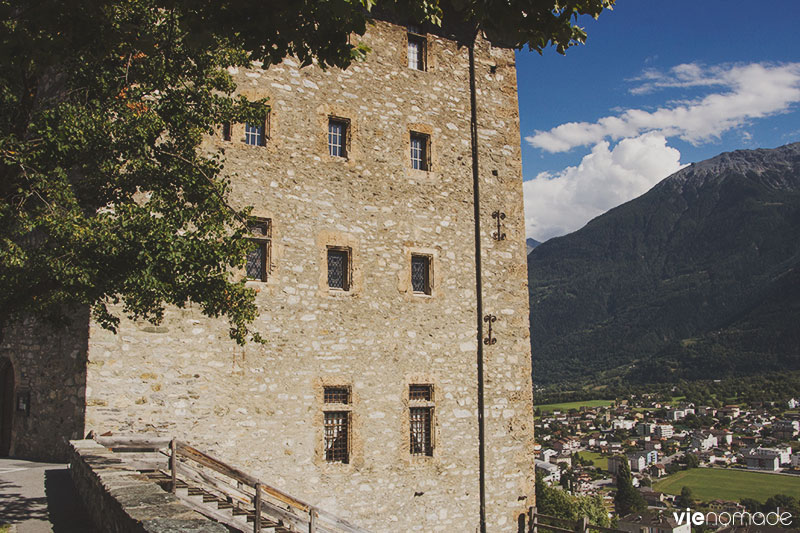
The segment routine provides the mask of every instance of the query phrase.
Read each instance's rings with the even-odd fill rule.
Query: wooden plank
[[[341,518],[336,516],[329,512],[315,507],[320,522],[321,520],[347,533],[371,533],[370,531],[355,525]]]
[[[168,447],[171,439],[153,435],[148,436],[134,435],[127,436],[121,435],[119,436],[96,436],[93,440],[106,447],[116,449],[134,448],[135,449],[149,449],[156,450]]]
[[[178,454],[204,465],[237,481],[253,486],[260,481],[252,476],[202,452],[182,442],[177,442],[177,449]],[[308,504],[295,498],[281,490],[262,483],[262,490],[274,498],[300,510],[306,513],[312,507]]]
[[[231,527],[243,533],[249,533],[250,525],[244,520],[240,520],[207,506],[197,503],[187,496],[178,494],[177,496],[181,501],[185,505],[193,510],[218,522]]]
[[[253,529],[254,533],[261,533],[261,513],[262,509],[261,502],[261,483],[256,483],[254,487],[255,492],[254,499],[255,514],[254,521],[254,525]]]
[[[209,485],[218,491],[223,495],[243,504],[251,505],[252,499],[251,495],[247,494],[232,486],[225,484],[223,480],[219,480],[203,472],[194,469],[184,463],[178,462],[177,469],[178,474],[191,480],[201,485]]]

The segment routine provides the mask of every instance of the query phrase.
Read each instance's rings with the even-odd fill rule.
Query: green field
[[[591,407],[603,407],[611,405],[614,402],[610,400],[587,400],[582,401],[550,404],[536,405],[534,407],[540,409],[542,413],[551,412],[556,410],[566,412],[572,409],[579,409],[584,406]]]
[[[768,498],[776,494],[786,494],[800,499],[800,477],[755,472],[751,471],[708,468],[696,468],[678,472],[654,483],[655,490],[671,494],[680,494],[682,487],[687,486],[691,488],[696,499],[706,501],[721,499],[738,501],[742,498],[752,498],[763,502]]]
[[[580,451],[579,454],[581,458],[591,460],[594,462],[594,466],[598,467],[603,470],[607,470],[608,466],[608,457],[604,456],[599,453],[588,451]]]

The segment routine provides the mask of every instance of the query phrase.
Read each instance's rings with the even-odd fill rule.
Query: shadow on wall
[[[68,468],[50,469],[45,472],[45,488],[49,517],[53,527],[53,533],[100,533],[94,527],[74,484]]]

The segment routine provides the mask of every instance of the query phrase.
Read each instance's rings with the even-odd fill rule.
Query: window
[[[328,143],[329,153],[331,156],[347,158],[347,145],[349,129],[349,120],[329,117],[328,138]]]
[[[256,219],[251,222],[250,230],[253,247],[248,253],[246,261],[246,274],[248,278],[261,281],[267,281],[270,263],[271,241],[271,219]]]
[[[329,289],[337,289],[345,291],[350,291],[350,249],[346,248],[329,247],[327,251],[328,285]]]
[[[329,403],[350,404],[350,391],[348,387],[324,387],[324,403]]]
[[[433,385],[427,384],[411,384],[409,388],[410,452],[412,456],[433,456]]]
[[[408,31],[408,46],[407,51],[408,67],[417,70],[426,71],[426,48],[427,40],[425,35],[421,33],[420,29],[413,26],[409,26]]]
[[[430,295],[432,286],[431,281],[431,257],[427,255],[420,255],[412,254],[411,259],[411,281],[412,289],[414,293]]]
[[[265,140],[264,129],[264,124],[255,124],[245,123],[245,142],[247,145],[260,146],[264,146]]]
[[[429,171],[429,147],[430,137],[425,134],[414,132],[410,132],[411,165],[413,169]]]
[[[349,464],[349,430],[350,412],[346,410],[337,410],[335,411],[324,411],[324,449],[326,462]],[[323,398],[325,404],[336,404],[342,407],[350,405],[350,387],[336,386],[338,387],[324,387]]]
[[[232,136],[231,131],[231,122],[227,122],[222,125],[222,137],[224,141],[231,141]]]

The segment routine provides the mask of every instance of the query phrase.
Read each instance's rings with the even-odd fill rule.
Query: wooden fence
[[[248,509],[247,515],[253,522],[253,533],[261,532],[264,522],[276,521],[284,530],[306,533],[366,533],[370,532],[317,507],[303,501],[185,443],[174,439],[130,437],[94,437],[97,442],[116,451],[125,451],[138,454],[135,458],[143,467],[152,466],[151,470],[163,470],[151,453],[158,452],[168,457],[168,469],[165,473],[169,478],[169,488],[175,494],[179,488],[193,487],[209,495],[209,502],[216,496],[217,500],[238,509]],[[241,529],[241,521],[234,520],[226,510],[214,509],[212,505],[201,505],[187,500],[192,508],[222,523]]]

